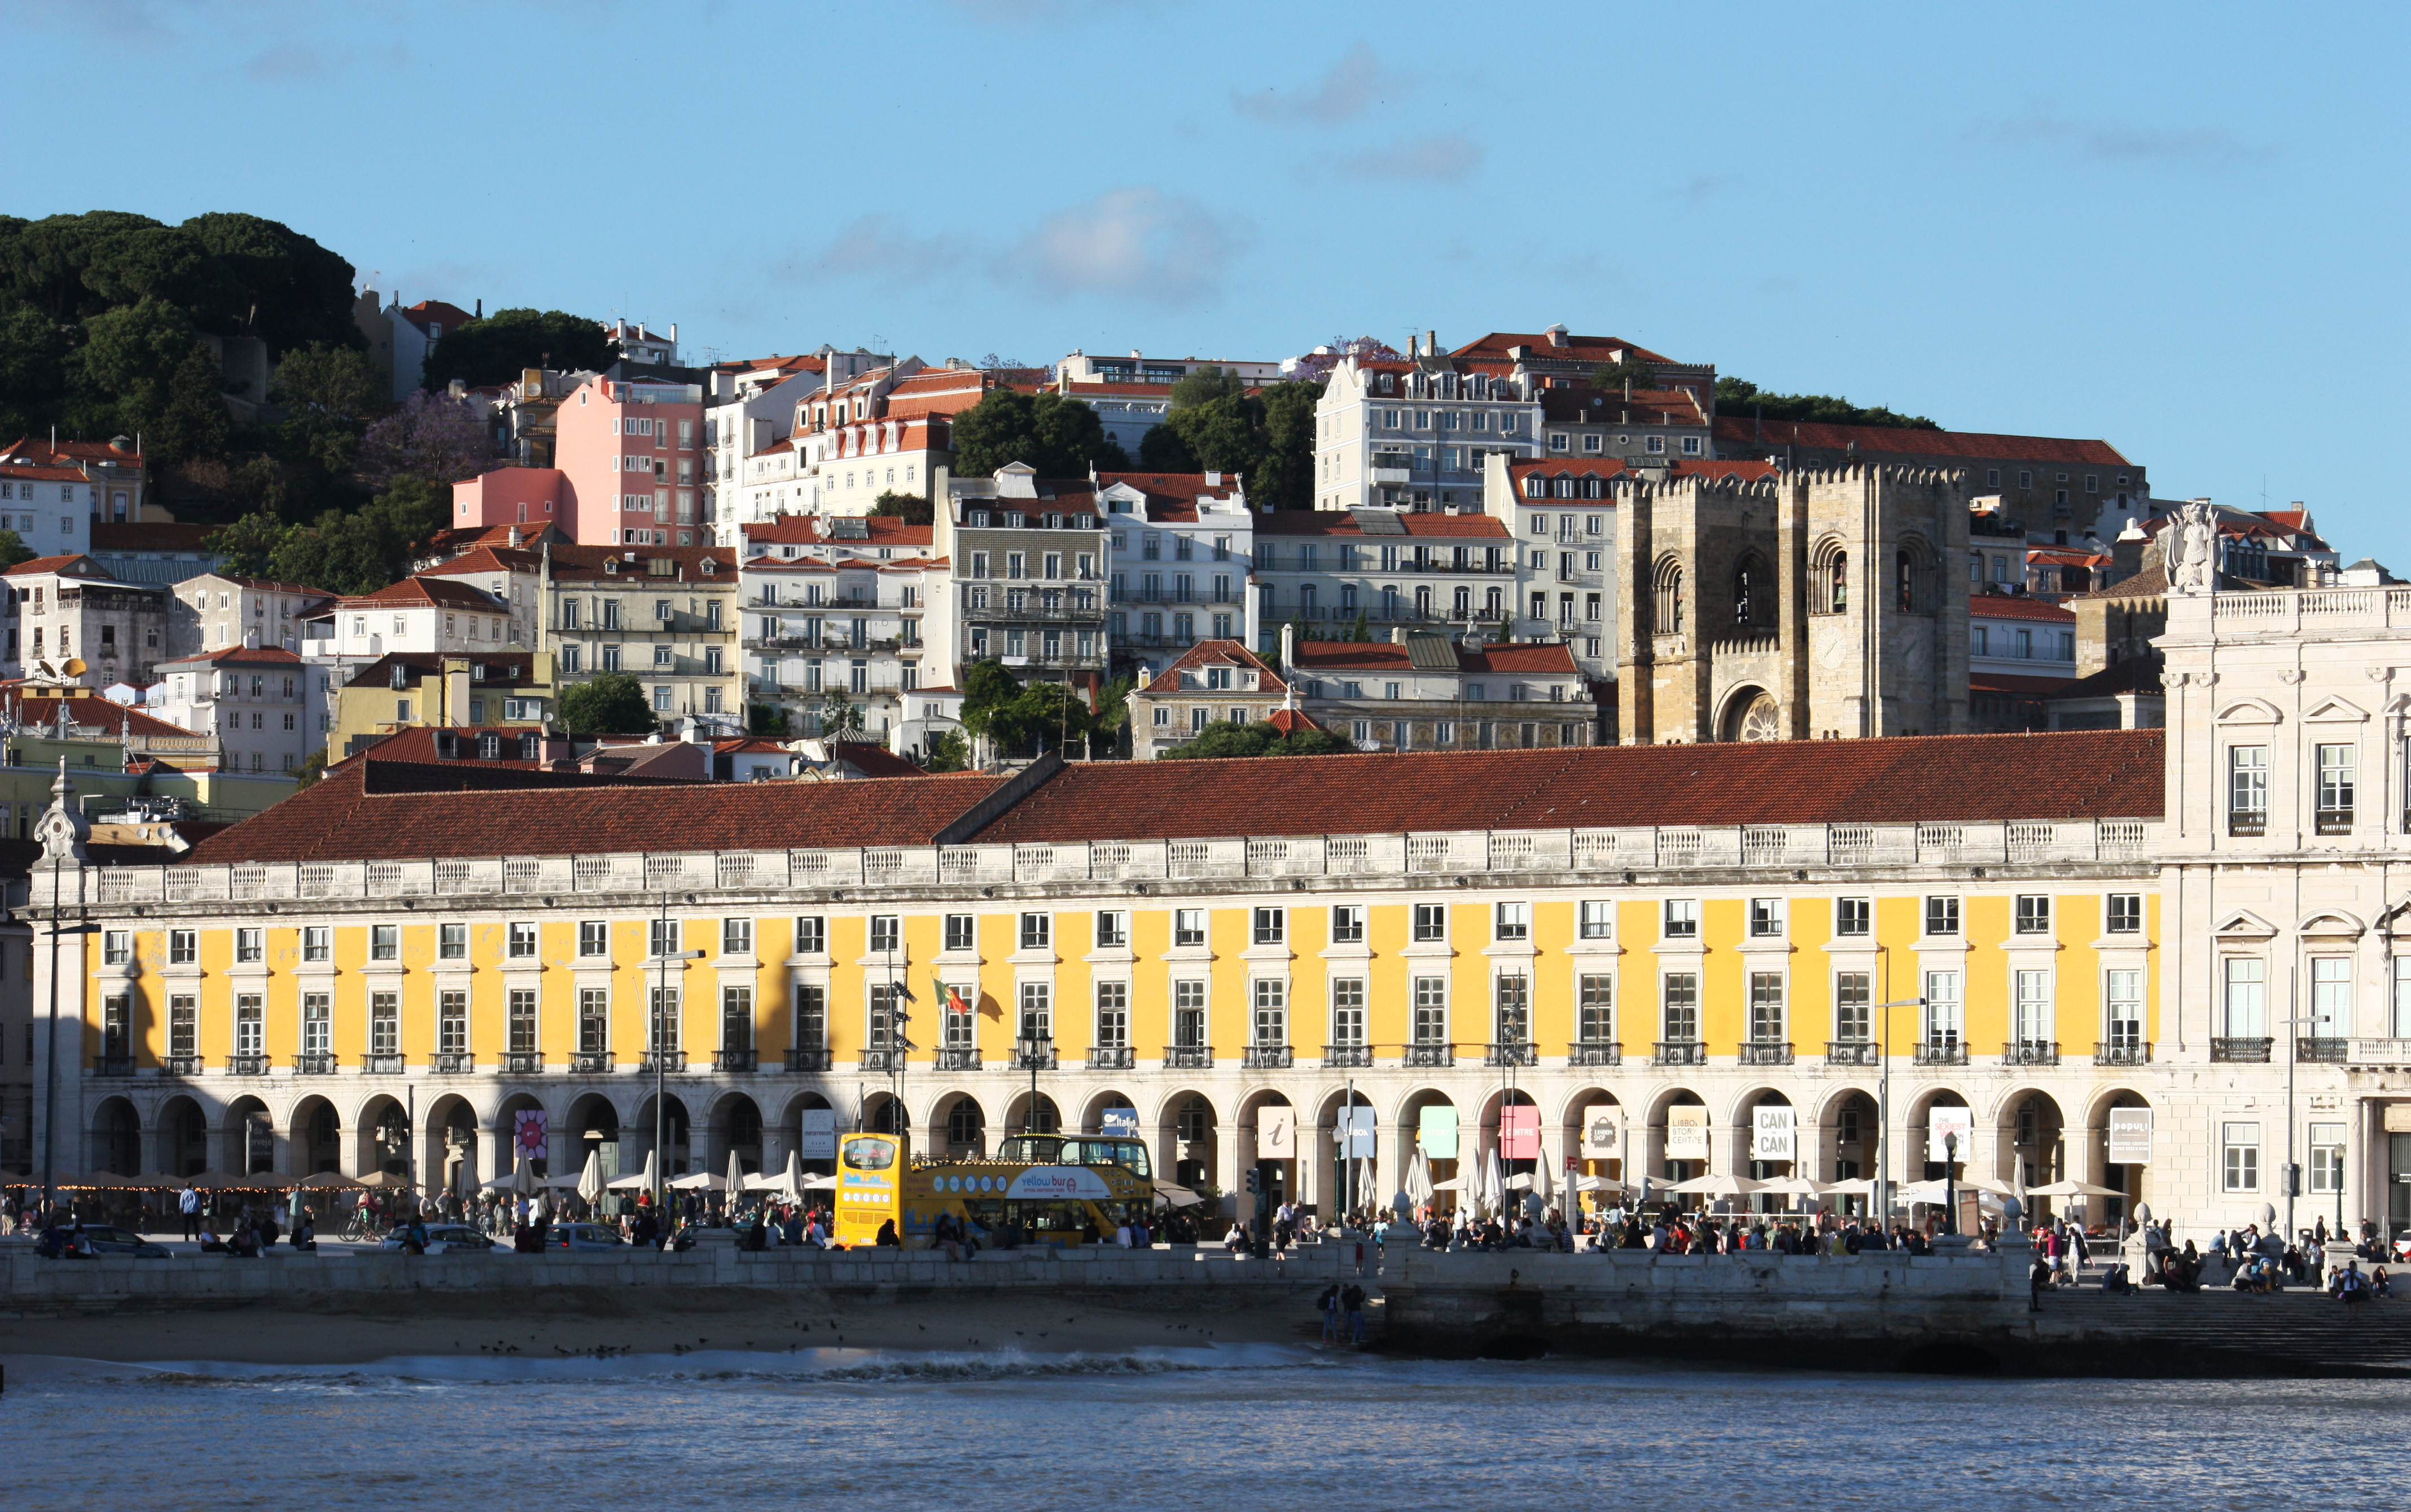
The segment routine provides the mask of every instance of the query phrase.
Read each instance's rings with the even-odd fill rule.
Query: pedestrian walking
[[[188,1185],[179,1191],[178,1200],[182,1222],[183,1240],[197,1240],[200,1235],[200,1196],[197,1190]]]
[[[1327,1343],[1337,1342],[1340,1336],[1339,1286],[1335,1283],[1324,1289],[1318,1299],[1317,1306],[1322,1317],[1322,1341]]]
[[[2029,1311],[2035,1313],[2041,1312],[2040,1299],[2045,1287],[2051,1284],[2053,1274],[2052,1262],[2044,1255],[2038,1252],[2029,1274]]]
[[[1364,1336],[1364,1308],[1366,1295],[1361,1287],[1352,1283],[1340,1293],[1340,1303],[1346,1314],[1347,1338],[1351,1343],[1362,1343]]]

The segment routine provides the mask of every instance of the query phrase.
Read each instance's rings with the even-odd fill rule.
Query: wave
[[[957,1384],[1086,1377],[1132,1377],[1330,1367],[1357,1358],[1300,1346],[1254,1344],[1050,1354],[1014,1350],[991,1352],[919,1352],[811,1347],[782,1353],[703,1350],[674,1354],[616,1354],[549,1358],[503,1358],[476,1356],[416,1356],[326,1366],[184,1360],[124,1363],[53,1360],[33,1376],[57,1383],[110,1381],[151,1387],[348,1390],[410,1389],[579,1381],[814,1384]]]

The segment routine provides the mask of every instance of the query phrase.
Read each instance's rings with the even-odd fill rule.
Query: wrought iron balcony
[[[785,1052],[786,1070],[791,1073],[816,1073],[828,1071],[831,1065],[830,1051],[825,1047],[793,1047]]]
[[[134,1074],[134,1057],[126,1054],[105,1054],[94,1058],[90,1074],[95,1078],[131,1078]]]
[[[1373,1064],[1371,1048],[1363,1044],[1325,1045],[1322,1059],[1323,1069],[1368,1068]]]
[[[738,1049],[723,1049],[716,1052],[714,1058],[714,1070],[730,1074],[751,1074],[757,1071],[759,1063],[758,1050],[753,1048]]]
[[[613,1052],[606,1050],[580,1050],[573,1053],[570,1067],[573,1073],[583,1075],[610,1074],[616,1067]]]
[[[473,1052],[460,1051],[438,1051],[433,1058],[433,1069],[436,1074],[468,1074],[475,1070]]]
[[[1011,1052],[1011,1069],[1027,1073],[1032,1070],[1052,1072],[1058,1068],[1058,1055],[1052,1040],[1044,1041],[1033,1047],[1017,1040]]]
[[[2097,1042],[2094,1047],[2093,1060],[2096,1066],[2140,1066],[2150,1063],[2150,1047],[2141,1042]]]
[[[363,1070],[372,1075],[403,1075],[405,1061],[402,1054],[392,1052],[369,1053],[363,1057]]]
[[[1760,1041],[1748,1041],[1739,1046],[1738,1064],[1745,1065],[1790,1065],[1795,1061],[1791,1042]]]
[[[1492,1042],[1486,1045],[1483,1064],[1489,1067],[1510,1067],[1537,1066],[1539,1063],[1537,1045],[1530,1042]]]
[[[1162,1064],[1166,1069],[1209,1069],[1213,1064],[1213,1053],[1210,1048],[1200,1046],[1172,1046],[1164,1048]]]
[[[1404,1065],[1413,1068],[1447,1068],[1453,1066],[1454,1058],[1454,1047],[1453,1043],[1419,1042],[1407,1045],[1404,1049]]]
[[[2350,1040],[2343,1037],[2317,1036],[2314,1037],[2298,1037],[2295,1042],[2295,1057],[2298,1062],[2313,1064],[2344,1064],[2348,1058]]]
[[[322,1076],[334,1074],[337,1068],[337,1058],[332,1052],[303,1052],[296,1057],[294,1068],[297,1075],[310,1075]]]
[[[1243,1048],[1242,1069],[1289,1069],[1293,1063],[1293,1052],[1290,1047],[1283,1045],[1250,1045]]]
[[[979,1069],[982,1064],[981,1052],[977,1047],[941,1047],[937,1052],[939,1069],[956,1071]]]
[[[656,1072],[657,1064],[661,1074],[683,1074],[687,1068],[687,1054],[681,1050],[668,1050],[647,1055],[639,1064],[640,1072],[650,1074]]]
[[[2252,1064],[2267,1064],[2272,1058],[2272,1038],[2268,1036],[2253,1037],[2220,1036],[2212,1038],[2210,1058],[2213,1063]]]
[[[196,1055],[169,1055],[164,1059],[163,1067],[166,1075],[173,1077],[197,1077],[204,1073],[205,1058]]]
[[[2005,1043],[2001,1060],[2004,1065],[2033,1066],[2056,1066],[2061,1059],[2057,1042],[2022,1040]]]
[[[1134,1051],[1130,1046],[1093,1046],[1087,1055],[1086,1067],[1090,1070],[1128,1070],[1135,1068]]]
[[[1832,1066],[1862,1066],[1879,1064],[1881,1057],[1879,1045],[1870,1040],[1852,1039],[1827,1041],[1826,1063]]]
[[[865,1073],[887,1073],[904,1070],[908,1053],[902,1050],[882,1049],[868,1049],[860,1052],[859,1067]]]
[[[2258,837],[2266,832],[2266,810],[2230,810],[2228,820],[2228,831],[2231,837]]]
[[[267,1054],[233,1054],[226,1058],[227,1074],[241,1076],[263,1076],[268,1074],[270,1062]]]
[[[1661,1041],[1656,1043],[1652,1064],[1661,1066],[1698,1066],[1707,1064],[1706,1046],[1701,1041]]]
[[[1921,1066],[1963,1066],[1968,1064],[1968,1051],[1964,1042],[1954,1041],[1929,1040],[1919,1043],[1915,1052],[1915,1064]]]
[[[1569,1064],[1575,1066],[1619,1066],[1621,1063],[1621,1042],[1584,1041],[1570,1045]]]

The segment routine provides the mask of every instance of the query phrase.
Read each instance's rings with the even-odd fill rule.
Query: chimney
[[[522,536],[519,528],[515,524],[509,531],[507,537],[507,545],[512,548],[519,548],[522,543]]]
[[[1389,632],[1389,639],[1392,644],[1406,645],[1409,640],[1409,631],[1405,625],[1393,625]]]
[[[256,625],[246,628],[244,635],[244,650],[260,650],[260,631]]]
[[[1221,473],[1218,470],[1206,470],[1204,475],[1206,485],[1209,487],[1220,487],[1221,483]]]
[[[1426,355],[1436,358],[1439,354],[1436,330],[1427,330],[1425,334]]]
[[[1279,666],[1284,671],[1294,667],[1296,651],[1295,640],[1296,625],[1291,623],[1286,623],[1281,626],[1279,641]]]
[[[482,320],[482,298],[480,297],[475,302],[475,317]]]

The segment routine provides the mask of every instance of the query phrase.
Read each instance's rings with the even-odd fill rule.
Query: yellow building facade
[[[944,815],[985,788],[984,832],[921,844],[334,859],[340,850],[405,849],[428,816],[500,841],[529,821],[577,834],[583,803],[667,808],[657,838],[671,839],[685,790],[416,794],[328,796],[314,860],[227,860],[225,845],[172,868],[66,870],[66,902],[93,919],[77,978],[74,1167],[396,1170],[461,1188],[508,1173],[521,1112],[544,1114],[548,1170],[641,1169],[657,1122],[649,1023],[666,989],[667,1169],[780,1168],[792,1149],[817,1160],[811,1125],[910,1127],[922,1150],[967,1154],[1025,1126],[1034,1079],[1038,1127],[1131,1128],[1149,1140],[1165,1177],[1227,1194],[1262,1160],[1284,1194],[1332,1211],[1344,1186],[1385,1203],[1420,1146],[1441,1181],[1490,1152],[1510,1170],[1667,1182],[1713,1172],[1826,1182],[1937,1175],[1941,1135],[1958,1132],[1963,1173],[2028,1185],[2071,1178],[2164,1201],[2149,1159],[2111,1160],[2111,1110],[2153,1107],[2171,1071],[2155,1063],[2159,891],[2150,815],[1330,832],[1241,839],[1026,839],[1050,828],[1114,829],[1113,793],[1091,818],[1083,785],[1134,782],[1132,764],[1035,776],[840,785],[856,803],[927,801]],[[1619,759],[1612,751],[1362,758],[1378,763],[1544,763],[1556,771]],[[1176,763],[1195,797],[1286,763]],[[1335,1138],[1350,1105],[1375,1126],[1370,1159],[1343,1170]],[[816,802],[739,792],[712,803]]]

